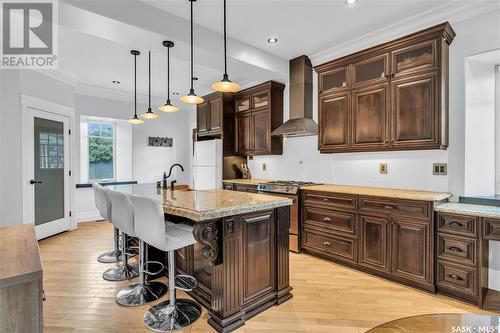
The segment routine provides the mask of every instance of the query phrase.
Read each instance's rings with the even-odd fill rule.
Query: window
[[[64,168],[64,139],[63,134],[55,133],[39,132],[40,156],[40,169],[60,169]]]
[[[88,158],[89,162],[88,177],[89,180],[110,180],[114,179],[115,172],[114,171],[114,126],[112,123],[98,122],[88,122]]]

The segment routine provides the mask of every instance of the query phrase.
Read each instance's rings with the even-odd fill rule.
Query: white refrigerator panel
[[[194,184],[193,188],[196,190],[205,190],[218,189],[222,188],[222,169],[217,167],[209,166],[199,166],[194,168]]]
[[[202,141],[195,142],[194,156],[193,161],[193,166],[221,166],[222,162],[222,140],[218,139],[214,139],[216,140]]]

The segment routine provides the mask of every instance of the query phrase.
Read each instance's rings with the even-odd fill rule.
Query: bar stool
[[[129,256],[135,255],[127,252],[128,246],[128,235],[135,236],[134,229],[134,222],[133,211],[129,195],[119,192],[103,188],[103,190],[111,202],[111,221],[121,232],[122,260],[122,264],[118,267],[111,268],[105,271],[102,276],[105,280],[112,281],[119,281],[128,280],[138,276],[138,266],[128,263]]]
[[[92,186],[94,192],[95,200],[95,204],[99,211],[101,217],[107,221],[111,221],[111,203],[107,197],[103,187],[99,184],[94,182]],[[122,260],[122,253],[120,249],[120,241],[119,230],[114,226],[114,250],[106,252],[98,256],[97,261],[103,263],[114,263]]]
[[[168,280],[169,300],[160,303],[152,307],[144,316],[144,322],[147,328],[154,331],[163,332],[175,331],[181,329],[190,325],[201,316],[201,306],[197,303],[188,299],[176,299],[176,289],[180,289],[186,291],[190,291],[197,287],[197,282],[194,277],[187,275],[175,275],[175,250],[197,243],[193,235],[193,228],[185,225],[166,222],[164,218],[162,203],[154,199],[132,195],[131,198],[134,210],[134,216],[136,220],[136,233],[138,237],[153,246],[168,253]]]

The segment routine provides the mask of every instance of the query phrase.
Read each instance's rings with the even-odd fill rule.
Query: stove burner
[[[258,191],[261,192],[275,193],[290,194],[297,195],[300,187],[308,185],[318,185],[318,183],[299,181],[288,181],[278,180],[276,181],[272,181],[268,183],[258,185]]]

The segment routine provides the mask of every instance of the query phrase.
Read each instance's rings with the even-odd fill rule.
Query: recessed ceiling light
[[[119,85],[120,83],[120,81],[114,80],[111,82],[116,85]]]
[[[345,4],[348,5],[353,5],[359,1],[357,0],[345,0]]]
[[[278,41],[279,40],[275,37],[272,37],[268,38],[267,42],[270,44],[276,44]]]

